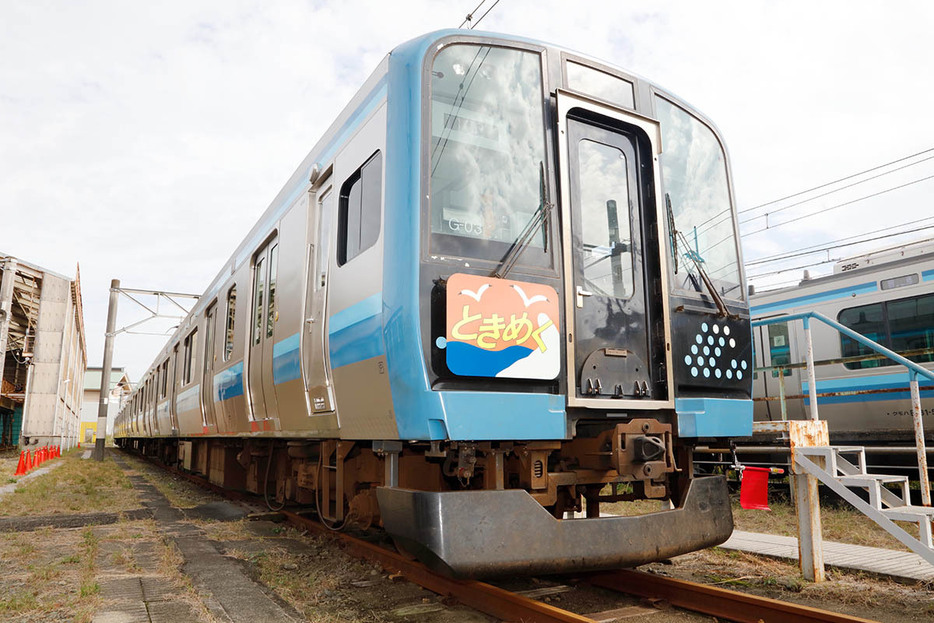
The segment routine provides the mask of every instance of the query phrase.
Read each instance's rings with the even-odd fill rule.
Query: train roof
[[[806,271],[803,279],[795,285],[750,294],[750,310],[753,316],[760,316],[787,311],[821,301],[888,289],[883,281],[898,277],[917,274],[920,281],[934,281],[934,238],[932,238],[877,250],[841,260],[836,263],[832,274],[810,279]]]

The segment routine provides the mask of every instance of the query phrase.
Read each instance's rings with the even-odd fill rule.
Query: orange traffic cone
[[[44,453],[42,448],[37,448],[35,456],[35,467],[41,466],[45,459]]]
[[[25,474],[27,470],[26,465],[26,457],[27,453],[26,451],[22,451],[14,476],[20,476]]]
[[[26,461],[25,468],[27,472],[34,468],[33,458],[29,450],[25,450],[26,457]]]

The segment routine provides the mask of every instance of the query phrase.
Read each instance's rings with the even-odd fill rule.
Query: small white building
[[[99,409],[102,368],[98,367],[88,368],[84,378],[84,386],[83,402],[81,410],[81,428],[78,442],[83,444],[96,442]],[[132,384],[123,368],[112,368],[109,386],[110,392],[108,403],[107,435],[112,435],[114,419],[132,390]]]

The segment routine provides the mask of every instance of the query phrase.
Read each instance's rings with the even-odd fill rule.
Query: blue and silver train
[[[515,37],[453,30],[431,33],[396,47],[383,61],[304,160],[161,352],[116,420],[117,442],[210,477],[216,484],[266,494],[268,503],[314,506],[327,526],[381,526],[397,543],[434,567],[464,577],[606,568],[640,564],[723,542],[733,530],[726,481],[720,476],[694,477],[692,450],[696,443],[752,434],[752,337],[728,160],[714,125],[678,97],[628,72],[562,48]],[[670,501],[670,510],[640,516],[599,518],[601,504],[645,498]]]

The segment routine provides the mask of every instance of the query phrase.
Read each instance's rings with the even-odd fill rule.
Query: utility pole
[[[120,290],[120,280],[114,279],[111,283],[103,360],[97,428],[97,437],[94,454],[94,459],[103,462],[106,437],[106,432],[109,404],[110,380],[112,364],[113,346],[115,334],[118,298]]]

